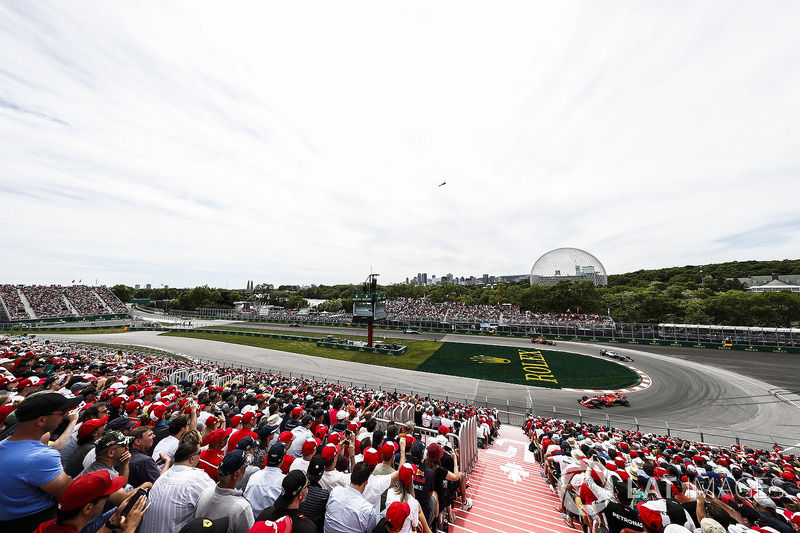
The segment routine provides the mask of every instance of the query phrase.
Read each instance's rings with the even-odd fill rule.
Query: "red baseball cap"
[[[99,419],[91,419],[84,422],[78,430],[78,437],[81,438],[85,437],[89,435],[93,432],[100,427],[104,425],[108,422],[108,416],[104,416],[103,418]]]
[[[387,509],[385,519],[385,523],[389,524],[394,529],[399,530],[403,525],[410,514],[410,508],[409,503],[397,501],[391,504]]]
[[[338,447],[333,444],[328,444],[322,449],[321,453],[322,457],[327,461],[332,460],[336,455],[338,451]]]
[[[106,469],[86,474],[75,479],[67,488],[62,495],[58,507],[62,511],[68,511],[77,509],[102,497],[107,496],[115,492],[124,487],[127,481],[124,476],[118,476],[111,480],[110,474]]]
[[[163,405],[155,405],[150,411],[150,416],[151,420],[157,421],[165,414],[167,410],[167,406]]]
[[[418,470],[417,466],[411,463],[404,463],[399,470],[399,479],[403,484],[407,484],[412,482]]]
[[[9,414],[15,410],[15,408],[11,405],[5,405],[1,407],[0,408],[0,422],[4,422],[6,418]]]
[[[230,426],[232,427],[236,426],[240,423],[242,419],[242,415],[234,415],[230,420]]]
[[[395,453],[398,449],[396,443],[392,441],[388,441],[384,443],[381,449],[384,459],[388,459],[394,456]]]
[[[373,466],[378,465],[381,461],[381,455],[374,447],[368,447],[364,452],[364,460],[368,465]]]
[[[228,428],[226,429],[217,429],[207,435],[206,440],[207,445],[214,445],[220,442],[229,436],[233,432],[232,428]]]
[[[281,442],[283,442],[287,444],[292,440],[293,436],[293,434],[289,431],[283,431],[279,436],[277,440]]]
[[[317,441],[313,438],[309,438],[302,444],[302,453],[304,456],[313,454],[317,447]]]
[[[111,400],[110,405],[115,408],[119,409],[122,404],[123,402],[124,404],[125,398],[122,396],[116,396],[115,398]]]
[[[640,502],[637,506],[641,521],[650,529],[654,531],[659,531],[662,526],[662,516],[660,512],[650,508],[645,505],[646,502]]]
[[[244,423],[248,423],[254,420],[256,416],[255,417],[255,413],[251,412],[247,412],[242,416],[242,420]]]

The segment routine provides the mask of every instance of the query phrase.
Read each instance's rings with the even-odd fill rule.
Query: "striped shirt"
[[[196,504],[200,496],[206,489],[213,488],[215,484],[202,469],[190,467],[186,465],[174,465],[156,480],[150,491],[148,501],[150,505],[141,522],[140,533],[170,533],[179,531],[183,526],[195,517]]]

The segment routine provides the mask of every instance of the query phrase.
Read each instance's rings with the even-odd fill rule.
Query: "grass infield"
[[[631,369],[607,360],[566,352],[528,347],[492,346],[480,344],[445,343],[440,349],[416,369],[422,371],[549,388],[616,389],[638,385],[641,381],[639,375]]]
[[[387,338],[388,342],[400,342],[408,345],[408,351],[400,356],[393,356],[319,347],[310,342],[256,337],[247,337],[219,334],[188,332],[170,332],[163,335],[189,337],[224,342],[381,366],[525,385],[551,388],[616,389],[637,386],[642,379],[631,369],[607,360],[554,350],[540,350],[534,347],[493,346],[480,344],[446,343],[420,340],[414,341]]]

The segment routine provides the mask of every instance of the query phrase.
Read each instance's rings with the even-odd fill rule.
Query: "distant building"
[[[149,283],[147,284],[146,285],[146,289],[148,289],[148,290],[152,288],[151,284]]]
[[[763,293],[764,292],[779,292],[783,291],[796,292],[800,292],[800,275],[789,275],[781,276],[774,273],[770,276],[752,276],[744,278],[734,278],[740,283],[747,292]]]
[[[548,252],[540,257],[532,267],[530,278],[531,285],[551,286],[563,281],[577,282],[590,281],[596,286],[607,286],[607,276],[605,268],[599,260],[591,254],[582,250],[574,248],[559,248]]]
[[[140,291],[140,284],[135,284],[134,289],[138,291],[139,289]]]

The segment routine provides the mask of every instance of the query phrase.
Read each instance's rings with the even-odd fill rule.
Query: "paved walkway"
[[[467,490],[473,501],[473,508],[466,512],[460,510],[460,506],[456,505],[457,522],[449,528],[455,533],[479,533],[486,532],[519,533],[541,532],[578,533],[565,525],[556,509],[558,501],[540,475],[541,469],[527,449],[530,442],[520,428],[503,425],[500,430],[500,434],[491,447],[479,451],[478,462],[470,477],[471,488]]]

